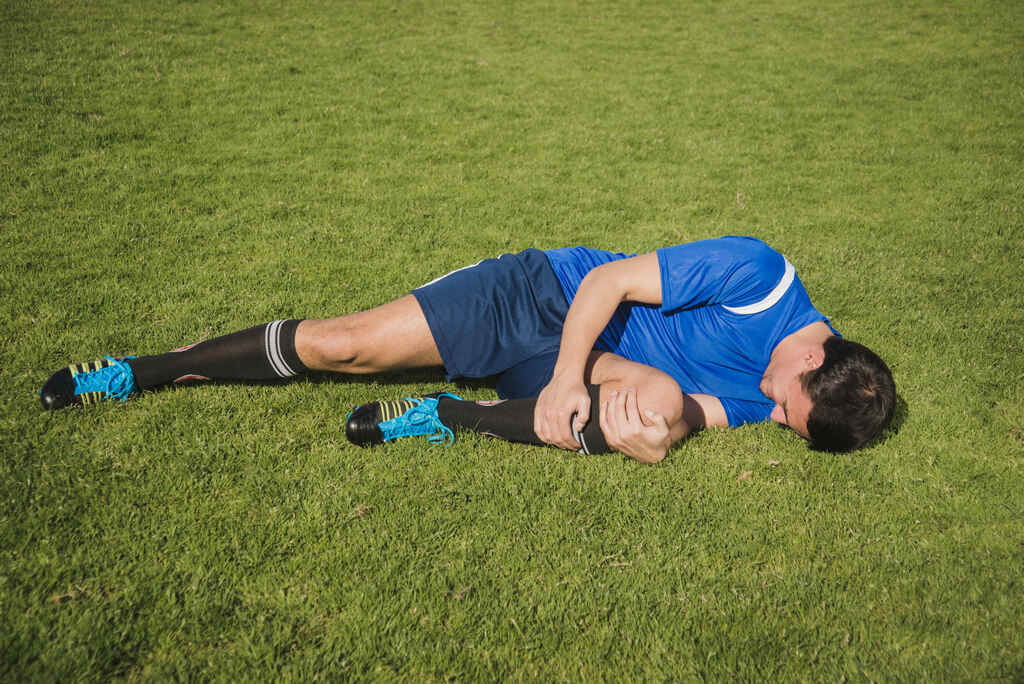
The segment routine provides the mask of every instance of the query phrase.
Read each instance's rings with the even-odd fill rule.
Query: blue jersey
[[[731,427],[767,419],[774,405],[758,388],[774,347],[786,336],[815,322],[829,320],[815,309],[793,268],[783,256],[761,241],[750,237],[723,237],[664,248],[657,251],[663,303],[659,306],[630,303],[621,304],[594,347],[660,369],[675,379],[684,392],[714,395],[721,401]],[[550,250],[546,254],[570,303],[586,273],[598,265],[633,256],[581,247]]]

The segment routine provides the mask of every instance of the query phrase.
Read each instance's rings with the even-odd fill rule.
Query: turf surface
[[[805,2],[371,3],[133,2],[0,2],[0,432],[0,675],[4,680],[205,679],[1014,680],[1023,678],[1024,454],[1024,5],[1010,0],[828,3]],[[776,425],[707,431],[675,449],[661,466],[643,467],[616,456],[583,457],[467,436],[446,450],[413,440],[363,452],[346,444],[342,428],[348,407],[368,399],[452,388],[428,372],[368,380],[316,377],[281,386],[211,386],[154,393],[127,404],[43,414],[34,395],[50,372],[71,361],[162,350],[276,318],[335,315],[383,303],[446,271],[504,251],[578,244],[634,252],[721,234],[755,234],[794,262],[816,303],[846,335],[878,350],[894,368],[901,396],[897,430],[866,452],[844,456],[816,455]],[[494,397],[488,386],[458,388],[477,399]]]

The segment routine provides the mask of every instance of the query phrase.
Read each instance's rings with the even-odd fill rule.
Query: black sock
[[[139,357],[128,361],[140,390],[172,383],[197,380],[267,380],[290,377],[308,370],[299,359],[295,347],[295,332],[300,320],[284,320],[269,323],[199,343],[160,355]]]
[[[451,429],[463,429],[500,438],[509,441],[529,444],[544,445],[533,430],[536,398],[506,400],[491,404],[483,404],[472,401],[461,401],[447,397],[439,397],[438,402],[438,418]],[[576,433],[576,437],[582,446],[580,452],[590,454],[607,453],[611,451],[605,439],[599,423],[600,410],[599,385],[589,385],[588,389],[591,399],[590,417],[582,433]]]

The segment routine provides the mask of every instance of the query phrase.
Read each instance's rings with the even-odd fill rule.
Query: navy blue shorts
[[[500,397],[508,399],[536,396],[551,379],[560,343],[563,323],[569,306],[560,284],[544,252],[536,249],[528,249],[516,255],[507,254],[450,273],[413,291],[423,311],[442,359],[448,380],[497,376],[497,391]]]

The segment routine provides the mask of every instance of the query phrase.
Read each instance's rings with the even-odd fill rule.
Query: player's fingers
[[[589,419],[590,413],[590,400],[589,395],[583,395],[577,399],[575,410],[575,416],[573,422],[573,429],[577,432],[582,432]]]
[[[535,407],[534,413],[533,428],[535,433],[540,440],[547,442],[546,423],[544,409],[542,403],[544,398],[540,398]]]
[[[546,443],[558,446],[557,442],[558,438],[557,431],[554,427],[558,422],[552,419],[550,411],[540,412],[538,409],[538,414],[535,418],[535,431],[540,439]]]
[[[553,407],[549,397],[549,393],[545,391],[539,398],[535,408],[534,419],[534,430],[538,438],[544,442],[556,446],[560,446],[557,426],[559,421],[557,417],[558,411],[556,407]]]
[[[626,393],[625,411],[627,419],[631,424],[638,425],[641,423],[637,400],[637,394],[635,388],[627,388]]]
[[[636,400],[636,391],[632,388],[628,388],[623,392],[624,398],[621,407],[623,425],[622,436],[624,440],[634,437],[642,433],[645,427],[644,424],[640,418]]]
[[[616,417],[620,424],[620,429],[626,428],[630,422],[629,417],[626,412],[627,397],[628,391],[626,390],[620,390],[615,393],[615,407]]]
[[[567,413],[559,412],[550,417],[546,427],[547,437],[546,441],[554,446],[565,449],[568,448],[569,436],[571,433],[570,426],[571,418]]]
[[[602,404],[602,409],[601,416],[602,420],[601,427],[607,443],[613,448],[617,450],[621,446],[620,431],[614,408],[615,404],[615,394],[613,391]]]
[[[547,416],[545,428],[546,435],[543,439],[548,443],[563,449],[573,449],[575,444],[572,428],[573,417],[571,413],[565,410],[556,410]]]
[[[667,431],[669,428],[666,417],[655,411],[649,409],[644,412],[651,425],[660,429]]]

